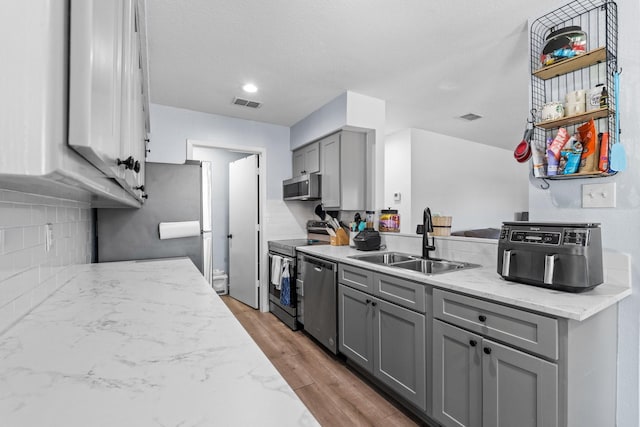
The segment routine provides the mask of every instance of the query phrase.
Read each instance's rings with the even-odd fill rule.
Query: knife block
[[[339,246],[348,245],[349,243],[349,238],[347,234],[343,228],[339,228],[336,232],[336,236],[331,236],[330,239],[330,244],[334,246]]]

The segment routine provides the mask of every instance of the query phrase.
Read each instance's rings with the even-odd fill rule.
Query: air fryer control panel
[[[507,239],[512,242],[541,245],[546,245],[557,246],[561,245],[578,246],[587,246],[589,243],[589,237],[590,233],[588,229],[564,229],[561,231],[544,231],[516,229],[512,230],[510,226],[503,226],[501,232],[500,239]]]

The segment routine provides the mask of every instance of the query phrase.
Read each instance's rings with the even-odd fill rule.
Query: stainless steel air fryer
[[[600,223],[545,223],[523,222],[504,222],[501,231],[498,246],[497,272],[505,279],[516,282],[570,292],[582,292],[592,289],[603,282],[603,267]]]

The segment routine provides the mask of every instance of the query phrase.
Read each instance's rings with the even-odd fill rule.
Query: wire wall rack
[[[618,95],[614,89],[614,74],[618,72],[617,56],[618,40],[617,5],[614,1],[576,0],[538,18],[532,22],[530,30],[531,104],[534,125],[532,144],[546,144],[547,139],[552,138],[560,127],[565,127],[571,135],[576,132],[577,127],[593,118],[598,132],[609,132],[609,145],[617,143],[620,136],[614,132],[616,122],[615,99]],[[551,102],[563,102],[567,93],[583,89],[588,91],[599,84],[604,84],[609,95],[608,105],[598,109],[553,120],[542,121],[541,114],[544,105]],[[579,26],[586,34],[586,53],[545,66],[541,63],[541,55],[551,33],[572,26]],[[610,176],[615,172],[601,172],[553,176],[541,178],[560,179]]]

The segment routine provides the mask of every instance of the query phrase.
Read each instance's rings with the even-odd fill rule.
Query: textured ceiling
[[[199,111],[288,126],[292,125],[346,90],[386,100],[387,110],[386,133],[410,127],[428,130],[505,148],[513,148],[521,140],[528,113],[528,43],[527,20],[564,4],[556,0],[518,1],[493,0],[471,1],[454,0],[435,2],[424,0],[268,0],[147,0],[151,102]],[[256,111],[231,104],[235,95],[262,102],[263,106]],[[240,87],[251,80],[260,88],[256,94],[244,94]],[[470,112],[484,116],[480,121],[468,122],[457,117]]]

